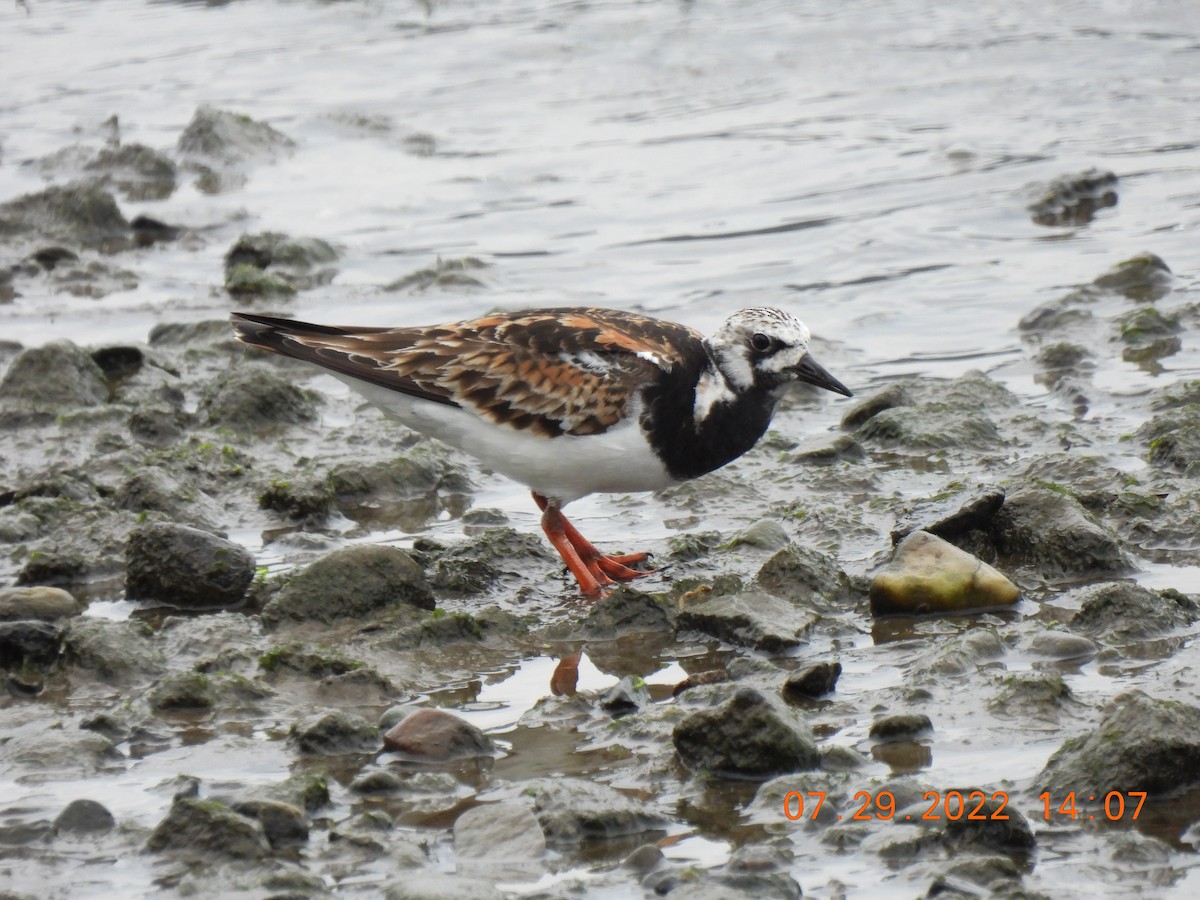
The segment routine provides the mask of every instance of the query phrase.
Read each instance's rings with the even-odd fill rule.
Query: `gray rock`
[[[480,593],[498,588],[506,589],[509,584],[516,582],[535,567],[544,568],[557,559],[542,540],[535,535],[505,527],[491,527],[470,536],[468,540],[446,547],[427,540],[419,541],[414,550],[419,548],[431,573],[431,580],[437,588],[463,594]],[[347,515],[354,515],[342,499],[340,506]],[[441,485],[441,478],[430,489]],[[437,509],[431,506],[430,513]]]
[[[890,741],[906,741],[925,736],[933,730],[932,722],[927,715],[918,713],[904,713],[890,715],[877,719],[871,724],[869,731],[869,737],[874,740],[885,742]]]
[[[1020,591],[1008,578],[989,565],[942,539],[923,531],[915,531],[904,538],[896,548],[893,558],[872,580],[869,593],[872,612],[877,615],[936,613],[957,613],[1010,606],[1020,598]]]
[[[489,880],[420,872],[410,872],[405,874],[403,881],[388,886],[384,894],[385,900],[502,900],[506,896]]]
[[[126,548],[126,594],[133,599],[154,600],[173,605],[192,608],[234,607],[242,603],[255,572],[255,559],[248,550],[228,540],[195,528],[167,523],[151,523],[138,526],[130,535]]]
[[[41,412],[52,411],[63,406],[94,406],[105,402],[109,395],[108,385],[103,372],[87,352],[67,340],[21,351],[0,380],[0,400]]]
[[[1159,468],[1193,477],[1200,476],[1200,405],[1188,405],[1167,409],[1156,415],[1138,429],[1135,435],[1148,444],[1148,460]]]
[[[72,594],[62,589],[51,587],[38,586],[0,589],[0,621],[7,621],[23,619],[33,619],[47,622],[76,615],[81,611],[81,606]]]
[[[531,797],[534,812],[548,841],[577,842],[587,839],[614,839],[662,829],[667,821],[651,809],[645,800],[632,798],[600,783],[567,777],[531,779],[523,784],[522,798]]]
[[[111,193],[94,183],[76,182],[66,185],[49,187],[42,191],[21,196],[0,205],[0,237],[10,240],[15,237],[75,244],[107,252],[125,249],[130,245],[130,227]]]
[[[283,425],[310,422],[316,418],[316,395],[297,386],[293,380],[272,367],[262,363],[244,363],[221,374],[205,388],[200,399],[199,412],[207,425],[229,427],[241,432],[255,432],[274,429]]]
[[[217,702],[217,692],[209,676],[198,672],[175,672],[167,675],[155,683],[147,693],[147,699],[152,709],[161,712],[203,710],[211,709]]]
[[[373,753],[380,749],[379,730],[360,716],[346,713],[339,710],[328,710],[309,716],[293,725],[289,738],[301,753],[323,755],[349,753]]]
[[[787,601],[761,591],[746,591],[734,595],[714,597],[681,610],[677,619],[678,629],[698,631],[729,642],[770,653],[782,653],[799,646],[817,619],[816,615]]]
[[[1163,298],[1170,292],[1174,279],[1170,269],[1163,259],[1152,253],[1145,253],[1123,261],[1096,278],[1093,283],[1097,288],[1118,293],[1130,299],[1140,302],[1152,302]]]
[[[785,700],[793,703],[821,697],[834,691],[842,670],[841,664],[837,661],[812,664],[788,674],[781,691]]]
[[[43,668],[51,665],[57,660],[62,642],[63,633],[61,628],[46,621],[0,621],[0,670],[18,670],[28,666]]]
[[[227,252],[224,262],[226,290],[233,296],[241,298],[288,294],[329,283],[337,272],[330,265],[337,260],[338,253],[328,242],[315,238],[294,238],[284,234],[267,232],[253,235],[243,234]]]
[[[1052,181],[1037,200],[1028,207],[1033,221],[1037,224],[1049,227],[1060,227],[1081,226],[1091,222],[1098,210],[1117,205],[1117,176],[1109,171],[1092,168],[1076,175],[1063,176]]]
[[[245,183],[245,172],[253,164],[273,161],[291,150],[296,145],[290,138],[268,125],[240,114],[203,105],[197,111],[178,139],[176,148],[189,167],[199,172],[198,186],[203,192],[214,193],[238,188]]]
[[[456,715],[437,708],[422,708],[414,711],[387,731],[383,739],[387,748],[404,754],[409,757],[429,762],[438,762],[467,757],[493,756],[496,751],[493,741],[477,727]]]
[[[118,489],[114,501],[122,508],[137,513],[151,511],[163,513],[175,523],[208,529],[215,528],[222,519],[222,511],[208,495],[194,487],[182,483],[166,470],[158,466],[143,466],[132,473]]]
[[[110,183],[128,199],[139,202],[165,199],[172,194],[176,186],[177,169],[174,162],[163,154],[144,145],[130,143],[102,148],[84,167],[87,172],[102,174],[104,183]]]
[[[54,820],[53,829],[56,834],[65,833],[79,835],[102,833],[111,830],[116,823],[112,813],[101,803],[88,799],[77,799],[68,804]]]
[[[277,595],[268,602],[263,612],[264,623],[276,624],[289,619],[329,622],[345,617],[362,618],[376,611],[406,606],[427,610],[435,608],[435,602],[425,573],[407,552],[391,546],[362,545],[337,550],[323,556],[287,580]]]
[[[891,531],[892,544],[897,544],[912,532],[923,531],[950,542],[974,529],[987,528],[1004,503],[1005,491],[997,486],[982,486],[941,497],[919,501],[911,507]]]
[[[607,640],[629,635],[671,631],[675,624],[675,612],[671,605],[652,595],[640,592],[626,585],[617,587],[600,602],[593,604],[582,621],[572,623],[569,629],[570,634],[585,636],[597,640]]]
[[[288,803],[272,800],[253,799],[234,802],[230,805],[233,811],[258,821],[262,827],[264,835],[271,846],[275,850],[302,845],[308,841],[309,827],[306,815],[300,808]]]
[[[1159,594],[1130,582],[1110,582],[1079,588],[1060,595],[1056,602],[1065,605],[1081,604],[1081,608],[1070,621],[1070,627],[1093,637],[1119,641],[1145,640],[1191,625],[1197,620],[1196,606],[1181,596],[1176,598]]]
[[[756,582],[757,586],[777,596],[796,603],[810,605],[818,598],[833,604],[841,603],[850,596],[850,586],[849,579],[833,558],[816,550],[796,544],[790,544],[777,552],[764,563],[757,573]]]
[[[1060,674],[1035,672],[1014,674],[1004,678],[999,692],[989,703],[989,708],[999,715],[1029,719],[1035,717],[1052,721],[1057,719],[1059,712],[1073,700],[1072,692]]]
[[[121,683],[141,677],[159,675],[165,667],[164,657],[148,638],[149,630],[145,624],[133,621],[116,621],[78,616],[71,621],[65,635],[64,646],[64,657],[73,667],[88,670],[98,677],[111,683]]]
[[[1022,488],[1008,494],[1003,507],[995,518],[993,528],[996,548],[1006,567],[1026,567],[1036,577],[1051,581],[1074,577],[1094,577],[1098,574],[1129,571],[1130,564],[1115,535],[1095,520],[1075,498],[1063,492],[1040,486]]]
[[[146,848],[154,852],[170,851],[226,857],[238,859],[258,859],[269,855],[270,847],[261,824],[256,820],[235,812],[220,801],[183,798],[175,801],[168,814],[156,827],[147,841]]]
[[[1080,660],[1095,656],[1099,648],[1094,642],[1084,637],[1060,630],[1048,630],[1031,636],[1028,645],[1029,652],[1037,656],[1056,661]]]
[[[1104,708],[1101,721],[1092,732],[1066,740],[1053,755],[1035,781],[1037,786],[1060,797],[1073,790],[1077,797],[1094,796],[1099,803],[1108,792],[1144,791],[1154,795],[1179,791],[1200,783],[1200,709],[1179,702],[1154,699],[1137,690],[1119,696]]]
[[[722,776],[763,779],[782,774],[813,769],[819,765],[819,755],[810,731],[792,713],[778,708],[759,692],[744,687],[720,708],[695,712],[675,727],[672,740],[680,759],[689,769],[709,772]]]
[[[461,869],[465,866],[472,871],[491,866],[503,869],[527,866],[542,859],[546,850],[546,840],[537,818],[528,807],[512,803],[487,803],[472,808],[461,814],[455,822],[453,830],[455,856]]]

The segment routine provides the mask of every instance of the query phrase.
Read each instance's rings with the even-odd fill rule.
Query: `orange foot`
[[[533,500],[543,512],[541,525],[549,541],[559,553],[579,584],[582,591],[587,597],[598,598],[602,595],[602,587],[634,579],[652,572],[631,569],[628,565],[644,561],[649,555],[645,552],[611,556],[602,555],[564,516],[556,503],[533,491]]]

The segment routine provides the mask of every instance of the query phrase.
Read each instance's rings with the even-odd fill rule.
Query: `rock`
[[[337,260],[337,252],[328,242],[315,238],[293,238],[283,234],[269,232],[255,235],[243,234],[228,251],[224,259],[226,289],[232,296],[242,299],[288,295],[331,282],[337,271],[328,265]]]
[[[0,399],[40,412],[52,411],[62,406],[94,406],[105,402],[109,395],[108,385],[103,372],[88,353],[68,341],[60,341],[21,351],[0,380]]]
[[[1168,266],[1160,257],[1151,253],[1145,253],[1119,263],[1107,272],[1097,277],[1093,283],[1098,288],[1119,293],[1128,298],[1140,302],[1152,302],[1166,296],[1170,291],[1174,279]]]
[[[998,714],[1028,720],[1034,717],[1054,721],[1062,708],[1068,705],[1073,698],[1072,692],[1060,674],[1035,672],[1010,675],[1003,679],[1000,691],[989,703],[989,708]]]
[[[302,810],[291,804],[279,801],[258,799],[239,801],[230,804],[233,811],[247,817],[258,821],[269,844],[275,850],[298,846],[307,842],[309,834],[309,827],[306,815]]]
[[[882,742],[893,741],[906,741],[925,736],[934,729],[932,723],[928,715],[917,713],[889,715],[875,720],[869,728],[869,738]]]
[[[805,700],[818,698],[834,691],[842,670],[841,664],[835,661],[818,663],[797,670],[789,674],[784,683],[782,693],[784,699],[791,703],[801,702]]]
[[[439,257],[434,265],[411,273],[385,285],[384,290],[389,291],[411,290],[422,291],[434,287],[484,287],[483,282],[468,272],[480,270],[487,267],[487,263],[475,257],[465,257],[444,260]]]
[[[795,544],[790,544],[777,552],[762,565],[756,576],[756,585],[768,592],[791,602],[809,605],[816,597],[837,604],[848,598],[851,593],[849,579],[833,558],[818,551]]]
[[[1090,222],[1098,210],[1117,205],[1117,177],[1114,173],[1093,168],[1076,175],[1060,177],[1049,184],[1040,198],[1027,208],[1036,224],[1051,227],[1080,226]]]
[[[960,448],[982,451],[991,449],[1001,442],[1001,436],[994,422],[983,412],[976,410],[932,409],[927,404],[917,407],[897,407],[883,410],[866,422],[858,432],[859,439],[882,447],[924,452]]]
[[[1066,740],[1052,756],[1035,781],[1036,785],[1060,797],[1073,790],[1077,797],[1095,796],[1098,803],[1109,792],[1145,791],[1151,794],[1178,792],[1200,783],[1200,709],[1180,702],[1154,699],[1139,691],[1131,691],[1117,697],[1104,708],[1101,720],[1092,732]]]
[[[1099,574],[1129,571],[1130,564],[1114,534],[1096,521],[1075,498],[1062,491],[1039,485],[1010,492],[993,523],[993,536],[997,551],[1007,567],[1027,567],[1037,578],[1053,581],[1075,577],[1095,577]]]
[[[239,188],[245,181],[245,171],[251,164],[272,161],[294,148],[295,142],[269,125],[242,115],[202,104],[177,140],[177,150],[191,168],[199,171],[198,187],[208,194]]]
[[[617,587],[600,602],[593,604],[582,621],[572,623],[567,630],[574,635],[582,635],[595,640],[609,640],[629,635],[671,631],[675,625],[675,613],[671,606],[653,595],[640,592],[626,585]]]
[[[480,593],[498,588],[507,589],[508,584],[517,580],[536,567],[544,567],[557,557],[549,552],[545,543],[535,535],[504,527],[493,527],[473,535],[466,541],[447,547],[425,540],[418,541],[414,549],[419,547],[426,558],[432,581],[437,588],[458,593]]]
[[[901,541],[888,565],[872,579],[869,594],[872,613],[876,615],[965,612],[1013,605],[1019,598],[1020,590],[1002,574],[990,566],[942,539],[922,531],[915,531]]]
[[[384,744],[389,749],[423,761],[440,762],[466,757],[493,756],[496,750],[491,738],[469,722],[453,714],[440,709],[426,708],[415,710],[384,734]]]
[[[132,143],[102,148],[84,167],[86,171],[102,173],[104,177],[102,183],[111,184],[129,200],[140,202],[165,199],[172,194],[176,186],[176,167],[173,161],[161,153],[141,144]]]
[[[20,670],[27,666],[42,668],[52,665],[58,658],[62,641],[62,628],[48,622],[38,621],[9,621],[0,623],[0,670]]]
[[[77,799],[68,804],[54,820],[53,829],[55,834],[87,835],[106,832],[115,827],[115,819],[110,811],[99,802],[88,799]]]
[[[262,363],[244,363],[223,373],[204,388],[198,409],[207,425],[229,427],[241,432],[257,432],[277,428],[283,425],[310,422],[316,418],[316,395],[295,385],[292,380],[273,367]]]
[[[980,805],[977,801],[970,805],[973,813],[978,803],[977,815],[985,817],[981,820],[970,820],[967,815],[956,819],[946,818],[943,844],[955,855],[969,853],[1000,853],[1026,861],[1036,849],[1036,839],[1027,818],[1003,798],[996,797],[993,789],[985,789],[982,785],[959,789],[965,798],[976,792],[982,793],[986,798]],[[992,818],[1002,814],[1007,818]]]
[[[715,597],[685,608],[679,613],[677,623],[680,630],[695,630],[732,643],[750,647],[768,653],[783,653],[800,645],[804,637],[818,619],[816,615],[791,603],[761,591],[746,591],[732,595]]]
[[[690,770],[710,772],[718,776],[765,779],[776,775],[813,769],[819,765],[819,756],[814,740],[806,727],[785,711],[779,710],[764,696],[748,687],[737,691],[731,700],[715,710],[705,710],[694,713],[676,726],[673,732],[673,742],[680,759]]]
[[[126,548],[126,595],[133,599],[152,600],[188,608],[225,608],[239,606],[244,600],[246,591],[254,577],[255,563],[253,555],[240,545],[195,528],[167,523],[151,523],[137,526],[130,535]]]
[[[222,512],[212,498],[202,491],[182,483],[160,466],[143,466],[134,471],[119,488],[113,500],[122,508],[137,513],[148,511],[160,512],[169,517],[174,523],[206,529],[214,528],[223,519]]]
[[[45,728],[37,731],[19,730],[0,745],[0,758],[7,777],[15,777],[19,769],[27,770],[28,776],[43,783],[78,778],[103,772],[111,774],[114,768],[123,768],[127,760],[116,748],[113,742],[99,734],[81,730]]]
[[[408,553],[391,546],[360,545],[336,550],[323,556],[288,579],[278,593],[263,609],[263,620],[268,624],[277,624],[288,619],[331,622],[341,618],[363,618],[376,611],[407,606],[427,610],[435,608],[435,602],[424,572]]]
[[[467,810],[455,821],[453,832],[455,857],[460,870],[477,871],[495,869],[502,871],[525,868],[540,861],[546,853],[545,836],[536,817],[528,807],[512,803],[485,803]]]
[[[666,825],[666,820],[651,809],[645,799],[633,799],[601,783],[560,776],[534,779],[524,782],[521,796],[531,798],[534,812],[547,840],[559,842],[578,842],[590,839],[611,840],[660,829]]]
[[[780,523],[774,520],[764,519],[756,522],[739,533],[729,542],[730,546],[744,545],[768,551],[777,551],[788,545],[789,540],[786,532]]]
[[[0,621],[8,621],[24,619],[33,619],[47,622],[76,615],[81,611],[81,606],[72,594],[59,588],[37,586],[39,587],[19,587],[0,589]]]
[[[1078,635],[1058,630],[1048,630],[1035,635],[1029,640],[1028,649],[1031,654],[1056,661],[1082,660],[1096,655],[1099,648],[1094,642]]]
[[[290,734],[290,739],[301,753],[323,755],[350,753],[374,753],[380,749],[379,730],[360,716],[345,713],[339,710],[328,710],[310,716],[293,725]]]
[[[402,882],[390,885],[383,894],[385,900],[502,900],[506,895],[489,880],[463,877],[454,875],[432,874],[419,871],[406,873]]]
[[[624,676],[617,683],[602,694],[598,701],[599,707],[607,713],[616,718],[636,712],[650,702],[649,691],[642,677]]]
[[[1148,444],[1148,459],[1154,466],[1194,478],[1200,475],[1200,407],[1193,404],[1176,408],[1169,408],[1153,417],[1139,428],[1135,435]]]
[[[166,817],[157,825],[147,841],[146,848],[154,852],[174,851],[183,853],[213,855],[238,859],[254,859],[266,857],[271,849],[259,821],[237,813],[219,801],[183,798],[175,801]]]
[[[1080,603],[1080,609],[1070,621],[1069,626],[1090,636],[1119,641],[1145,640],[1191,625],[1197,620],[1197,610],[1192,602],[1163,596],[1130,582],[1109,582],[1075,589],[1056,597],[1056,604],[1070,607]]]
[[[84,617],[77,617],[71,621],[64,638],[64,658],[75,667],[88,670],[105,681],[119,683],[141,677],[159,675],[165,666],[162,654],[148,639],[149,630],[145,624],[134,621],[115,621]]]
[[[168,675],[158,681],[148,692],[147,698],[152,709],[162,712],[197,710],[206,710],[216,706],[217,694],[208,676],[198,672],[176,672]]]
[[[916,531],[923,531],[950,542],[975,529],[986,529],[1004,502],[1005,494],[1004,489],[993,486],[982,486],[941,497],[920,501],[912,506],[892,530],[890,535],[893,545],[897,544],[904,538]]]
[[[285,480],[272,480],[259,496],[258,501],[260,508],[274,511],[294,520],[300,520],[311,526],[324,522],[333,508],[334,496],[327,478],[302,478]]]
[[[49,187],[40,192],[23,195],[0,205],[0,236],[9,241],[16,237],[79,245],[109,253],[125,249],[130,245],[129,223],[122,214],[112,194],[93,182],[76,182],[66,185]]]

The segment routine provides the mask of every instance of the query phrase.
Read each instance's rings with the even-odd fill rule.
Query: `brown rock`
[[[455,715],[439,709],[425,708],[416,710],[391,728],[384,736],[385,746],[389,749],[431,761],[443,761],[465,757],[492,756],[496,749],[491,739],[478,728]]]

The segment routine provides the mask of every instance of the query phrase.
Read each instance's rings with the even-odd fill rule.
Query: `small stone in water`
[[[917,531],[905,538],[897,547],[893,559],[872,581],[869,592],[872,614],[879,615],[903,613],[962,612],[1012,605],[1019,599],[1020,591],[1009,579],[992,567],[945,541],[923,531]]]
[[[490,737],[468,722],[450,713],[437,709],[418,709],[391,728],[383,737],[386,748],[428,760],[441,761],[465,757],[490,756],[495,753],[495,747]]]

